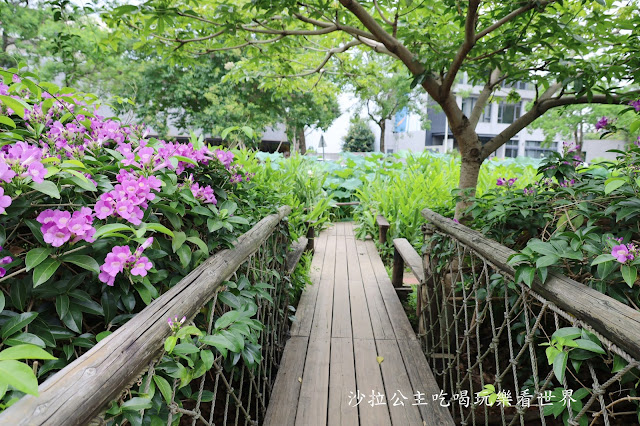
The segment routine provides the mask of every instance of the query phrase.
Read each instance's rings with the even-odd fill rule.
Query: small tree
[[[343,151],[350,152],[372,152],[375,138],[373,133],[369,127],[366,121],[356,115],[350,121],[350,125],[342,147]]]

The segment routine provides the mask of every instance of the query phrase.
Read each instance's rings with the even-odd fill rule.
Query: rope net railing
[[[177,361],[188,368],[195,357],[189,357],[191,350],[176,357],[175,348],[171,355],[165,351],[149,365],[148,371],[144,374],[113,403],[111,409],[95,420],[104,424],[122,424],[125,419],[131,424],[204,425],[259,425],[264,418],[279,362],[284,348],[289,326],[289,278],[286,266],[288,239],[285,225],[281,223],[276,229],[218,290],[212,299],[205,302],[194,320],[184,325],[193,325],[211,335],[216,332],[216,322],[232,311],[241,312],[246,305],[256,310],[253,317],[262,327],[251,334],[252,325],[246,326],[244,348],[251,347],[251,351],[233,352],[225,350],[227,343],[222,339],[201,340],[196,346],[200,352],[208,351],[209,366],[196,367],[191,377],[180,369],[175,370]],[[166,380],[170,387],[169,394],[163,394],[160,388],[158,375]],[[142,396],[151,400],[153,406],[144,405],[138,410],[135,401]],[[232,339],[227,333],[215,336]]]
[[[431,225],[425,226],[425,281],[420,285],[418,307],[419,334],[423,348],[441,390],[440,403],[447,406],[458,424],[467,425],[501,424],[506,425],[626,425],[639,423],[639,398],[636,389],[640,379],[638,353],[630,353],[620,348],[589,323],[579,319],[574,312],[564,310],[528,286],[514,283],[514,273],[448,233],[440,223],[437,228]]]

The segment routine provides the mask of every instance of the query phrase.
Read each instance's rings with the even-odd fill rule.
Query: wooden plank
[[[596,290],[560,274],[550,273],[547,280],[543,285],[536,279],[531,289],[605,336],[629,354],[635,354],[640,353],[640,312],[607,296]],[[428,209],[424,209],[421,214],[440,230],[467,245],[501,270],[511,275],[515,273],[513,267],[507,263],[509,257],[514,251],[494,241],[487,238],[481,233],[454,222]],[[522,284],[521,288],[525,291],[530,290]]]
[[[373,241],[366,241],[365,244],[368,254],[371,260],[371,267],[376,279],[386,311],[397,339],[416,339],[415,333],[407,317],[403,307],[393,286],[388,276],[384,266]]]
[[[327,426],[327,411],[329,391],[329,377],[330,345],[331,339],[327,337],[315,338],[311,337],[308,347],[307,354],[297,410],[295,424],[303,426]]]
[[[377,355],[375,341],[362,339],[354,339],[354,355],[356,374],[356,392],[366,395],[358,406],[360,420],[360,424],[364,426],[373,425],[380,426],[391,425],[391,419],[389,413],[388,405],[371,405],[368,403],[374,399],[371,397],[372,393],[385,395],[385,391],[380,367],[376,359]],[[387,402],[385,397],[384,402]]]
[[[329,234],[327,241],[326,253],[323,268],[321,273],[321,277],[311,329],[310,335],[312,339],[317,338],[327,338],[331,337],[331,332],[333,312],[333,297],[335,278],[334,274],[335,272],[336,254],[335,250],[337,237]]]
[[[339,236],[337,240],[336,253],[336,259],[333,302],[332,337],[352,337],[351,315],[349,295],[349,290],[347,269],[346,248],[346,241],[344,236]]]
[[[356,241],[354,237],[346,237],[346,249],[349,281],[361,281],[362,279],[358,254],[356,245]]]
[[[295,424],[296,415],[301,385],[300,379],[303,375],[307,351],[308,337],[300,336],[294,336],[288,340],[284,351],[271,395],[264,423],[264,425],[283,426],[289,426]]]
[[[27,395],[0,414],[0,425],[39,425],[43,424],[62,425],[87,424],[96,416],[136,378],[162,350],[164,341],[172,333],[166,323],[166,318],[178,312],[190,320],[199,312],[202,305],[212,299],[224,281],[230,277],[247,258],[257,251],[291,209],[286,206],[280,208],[277,213],[266,217],[238,239],[233,248],[224,250],[212,256],[196,268],[173,287],[156,299],[129,321],[76,360],[55,374],[38,387],[39,396]]]
[[[395,249],[400,255],[404,261],[404,262],[411,270],[413,274],[418,280],[420,282],[424,282],[424,271],[422,259],[421,257],[407,239],[403,238],[393,239],[393,242]]]
[[[335,224],[336,228],[336,235],[339,236],[344,236],[345,234],[345,223],[343,222],[339,222]]]
[[[349,281],[349,286],[350,306],[352,314],[351,319],[352,333],[354,338],[363,339],[374,339],[373,331],[368,308],[363,283],[360,281]]]
[[[328,235],[325,232],[316,239],[316,249],[311,263],[310,274],[311,286],[306,287],[300,298],[295,316],[296,318],[291,327],[290,332],[291,336],[309,336],[316,304],[317,296],[320,285],[320,278],[326,251],[326,246]]]
[[[418,407],[425,425],[438,425],[453,426],[455,423],[449,411],[445,407],[441,407],[439,403],[433,401],[430,396],[440,393],[440,387],[437,383],[418,341],[416,340],[398,340],[398,345],[414,392],[422,392],[428,405],[419,405]]]
[[[358,425],[358,409],[353,402],[349,406],[349,396],[357,393],[353,347],[353,342],[351,338],[331,338],[331,345],[330,372],[328,415],[328,425],[340,425],[351,426]]]
[[[385,358],[380,365],[384,382],[391,420],[394,425],[420,425],[422,421],[422,417],[418,409],[415,405],[414,391],[406,370],[405,365],[396,340],[376,340],[376,345],[378,356]]]
[[[385,227],[389,227],[390,225],[386,218],[382,215],[377,215],[376,220],[377,225],[380,226]]]
[[[353,237],[354,235],[354,222],[349,222],[346,224],[345,231],[345,236],[350,237],[350,236]]]
[[[391,339],[395,338],[394,330],[388,315],[386,307],[379,288],[373,266],[367,248],[367,244],[371,244],[375,246],[372,240],[366,242],[357,240],[356,244],[364,288],[373,332],[376,339]]]

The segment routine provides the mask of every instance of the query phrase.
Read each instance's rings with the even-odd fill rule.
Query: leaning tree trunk
[[[304,128],[303,126],[300,130],[299,128],[298,137],[298,142],[299,152],[302,156],[306,154],[306,140]]]
[[[381,131],[380,140],[380,152],[385,153],[386,153],[385,148],[385,139],[386,125],[386,121],[384,118],[378,123]]]
[[[468,120],[464,120],[465,125],[460,128],[451,128],[457,142],[461,156],[461,162],[459,186],[460,191],[460,199],[456,205],[455,218],[460,219],[463,215],[465,210],[471,205],[470,198],[475,196],[476,189],[481,165],[483,161],[481,153],[482,145],[475,130],[469,125]]]

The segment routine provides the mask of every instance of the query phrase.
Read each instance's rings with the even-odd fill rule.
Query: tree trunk
[[[302,156],[306,154],[306,140],[304,128],[303,126],[300,130],[299,128],[298,137],[298,142],[299,152]]]
[[[459,186],[460,192],[460,200],[456,205],[455,218],[459,219],[463,216],[464,212],[471,204],[469,198],[475,196],[475,192],[478,180],[481,165],[483,161],[481,154],[482,145],[475,130],[470,125],[469,121],[465,117],[461,126],[456,128],[451,128],[457,142],[461,156],[461,162]]]
[[[386,125],[386,121],[384,118],[378,123],[381,131],[380,140],[380,152],[385,153],[386,153],[385,146],[385,139]]]

